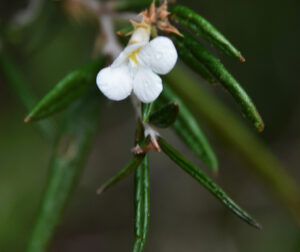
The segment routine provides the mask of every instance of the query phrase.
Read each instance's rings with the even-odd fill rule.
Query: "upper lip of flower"
[[[148,42],[144,42],[129,44],[116,59],[111,66],[105,68],[100,71],[97,76],[97,85],[104,95],[113,100],[122,100],[126,98],[131,94],[132,90],[139,99],[140,100],[145,103],[153,102],[160,94],[163,88],[161,78],[156,74],[166,74],[172,70],[177,60],[177,53],[172,41],[166,37],[160,36]]]
[[[119,65],[126,63],[130,63],[126,61],[129,61],[130,59],[130,58],[135,51],[140,51],[142,47],[146,45],[148,43],[146,42],[138,42],[140,43],[135,43],[131,44],[124,48],[124,49],[120,55],[115,59],[111,66],[112,67],[116,67],[121,66]]]

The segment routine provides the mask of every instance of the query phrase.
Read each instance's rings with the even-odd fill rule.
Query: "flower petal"
[[[105,96],[112,100],[119,101],[124,99],[128,97],[131,93],[133,85],[133,80],[129,71],[128,66],[123,64],[123,65],[114,68],[112,67],[107,67],[103,69],[98,73],[96,81],[98,86],[98,87]]]
[[[150,67],[153,71],[159,74],[166,74],[172,70],[176,63],[178,57],[176,49],[172,41],[168,38],[163,36],[159,36],[151,41],[141,49],[137,56],[139,61],[143,65]]]
[[[133,88],[134,92],[138,98],[140,100],[145,103],[150,103],[154,101],[159,96],[163,89],[162,82],[161,78],[156,74],[152,72],[149,68],[140,67],[135,76],[133,83]]]

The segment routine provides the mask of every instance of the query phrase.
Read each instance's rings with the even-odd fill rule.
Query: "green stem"
[[[135,218],[135,240],[133,250],[133,252],[139,252],[143,251],[147,237],[149,224],[149,217],[150,213],[149,202],[149,162],[148,155],[147,153],[141,165],[138,168],[135,174],[135,209],[136,213]]]

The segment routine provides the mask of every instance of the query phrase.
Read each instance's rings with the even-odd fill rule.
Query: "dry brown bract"
[[[154,0],[153,2],[149,8],[139,14],[141,16],[142,16],[144,22],[149,24],[152,25],[156,25],[157,28],[162,31],[168,33],[173,33],[182,36],[182,35],[178,30],[177,28],[171,25],[168,18],[170,14],[171,13],[167,11],[168,5],[167,1],[165,0],[163,4],[159,7],[157,8],[156,9],[155,4]]]

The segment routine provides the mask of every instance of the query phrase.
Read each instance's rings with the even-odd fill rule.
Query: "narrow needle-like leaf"
[[[182,61],[189,67],[194,71],[200,75],[201,77],[207,81],[212,84],[216,84],[218,82],[217,78],[215,78],[213,74],[209,71],[205,65],[198,60],[197,59],[189,50],[190,49],[186,48],[182,42],[178,40],[176,40],[175,43],[177,50],[179,56]]]
[[[99,59],[88,64],[83,67],[68,74],[59,82],[37,103],[26,117],[24,122],[29,122],[47,117],[65,108],[69,105],[75,100],[86,93],[88,89],[91,85],[96,83],[96,74],[104,63],[104,58],[99,58]]]
[[[213,150],[210,144],[198,123],[196,118],[181,99],[173,92],[171,87],[166,83],[164,85],[164,90],[158,102],[164,101],[165,102],[170,102],[175,101],[179,106],[179,113],[176,120],[173,125],[173,128],[178,136],[187,144],[212,172],[217,173],[218,169],[218,161],[216,155]]]
[[[195,33],[195,34],[211,43],[226,54],[232,57],[236,58],[242,62],[246,61],[239,51],[227,40],[223,34],[218,31],[215,27],[204,18],[197,13],[185,6],[179,5],[175,5],[170,8],[171,13],[175,14],[174,17],[177,21],[186,26]]]
[[[126,27],[121,29],[117,31],[117,35],[122,36],[129,36],[133,31],[134,29],[131,25],[130,27]]]
[[[157,127],[162,128],[166,128],[171,126],[175,121],[177,117],[179,112],[179,108],[177,103],[173,101],[174,102],[168,103],[170,104],[165,105],[156,111],[152,114],[151,115],[149,120],[151,124],[155,125]]]
[[[261,229],[261,225],[255,220],[246,212],[235,203],[225,192],[202,171],[184,157],[164,140],[160,138],[159,143],[164,153],[178,165],[194,178],[208,190],[228,208],[235,214],[247,223],[252,226],[258,229]]]
[[[129,175],[136,170],[139,165],[141,164],[145,157],[145,155],[135,155],[126,166],[115,175],[108,180],[97,190],[97,194],[99,194],[99,195],[105,191],[109,188],[116,183]]]
[[[50,166],[50,172],[47,185],[42,200],[42,202],[33,232],[26,251],[29,252],[46,252],[48,247],[61,220],[65,208],[78,181],[83,166],[86,160],[97,129],[99,118],[99,97],[94,95],[89,95],[86,99],[82,99],[71,106],[64,126],[55,148]]]
[[[142,252],[147,238],[149,223],[150,208],[149,205],[149,165],[148,154],[147,154],[143,161],[139,166],[136,171],[135,176],[135,240],[133,248],[133,252]]]
[[[264,125],[263,121],[254,104],[251,99],[246,92],[230,73],[227,70],[221,62],[213,55],[209,52],[196,40],[190,35],[187,32],[181,31],[184,35],[184,39],[178,36],[174,42],[179,41],[185,45],[185,47],[189,49],[197,59],[203,63],[212,74],[216,77],[229,93],[233,96],[236,101],[240,106],[245,116],[254,124],[255,128],[260,132],[264,129]]]

